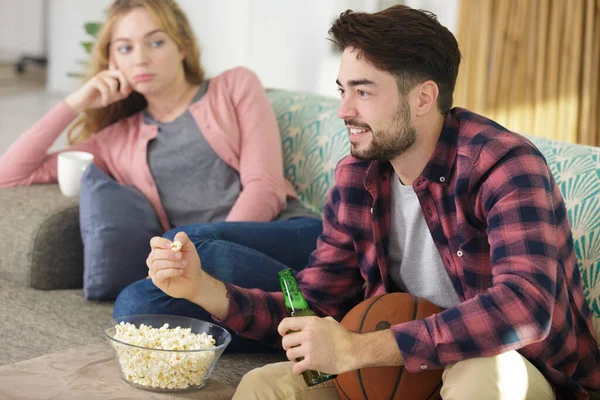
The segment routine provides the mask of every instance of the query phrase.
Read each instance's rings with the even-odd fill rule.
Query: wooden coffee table
[[[0,367],[0,398],[10,400],[15,399],[84,399],[88,400],[125,399],[201,399],[212,400],[231,399],[236,388],[209,378],[204,388],[192,392],[163,394],[134,388],[123,381],[119,373],[118,363],[110,347],[106,344],[79,347],[17,363]]]

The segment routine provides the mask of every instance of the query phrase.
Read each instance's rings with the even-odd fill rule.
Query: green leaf
[[[84,26],[86,33],[95,38],[101,29],[103,24],[96,22],[86,22]],[[86,42],[81,42],[81,44],[87,54],[91,55],[95,44],[94,41],[84,41]],[[68,77],[81,79],[86,77],[84,73],[80,73],[68,72],[67,75]],[[90,60],[74,60],[79,65],[89,68],[90,64]]]
[[[87,54],[91,54],[94,44],[94,42],[81,42],[81,44],[84,48]]]
[[[95,38],[102,27],[102,24],[97,22],[89,22],[85,24],[84,23],[85,30],[88,34]]]

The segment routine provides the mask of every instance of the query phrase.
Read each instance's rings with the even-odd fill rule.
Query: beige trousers
[[[549,383],[533,365],[516,351],[510,351],[497,356],[470,359],[447,366],[443,373],[443,385],[440,393],[444,400],[492,399],[497,400],[555,400],[555,395]],[[239,400],[339,400],[333,381],[329,381],[311,388],[307,387],[301,375],[293,375],[291,371],[292,362],[280,362],[252,370],[243,377],[232,399]]]

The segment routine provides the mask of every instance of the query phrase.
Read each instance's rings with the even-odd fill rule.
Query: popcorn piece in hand
[[[171,245],[171,250],[175,252],[179,252],[180,251],[182,247],[182,243],[179,241],[174,241]]]

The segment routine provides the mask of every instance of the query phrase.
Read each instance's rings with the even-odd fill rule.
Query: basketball
[[[439,399],[439,391],[441,387],[443,369],[411,373],[405,370],[403,366],[397,367],[370,367],[344,373],[337,376],[335,383],[338,392],[341,398],[347,400],[390,399],[407,399],[414,400]],[[349,330],[360,333],[365,333],[389,328],[393,325],[417,319],[421,319],[441,311],[437,306],[424,299],[415,297],[406,293],[391,293],[370,298],[362,302],[352,309],[340,323]]]

